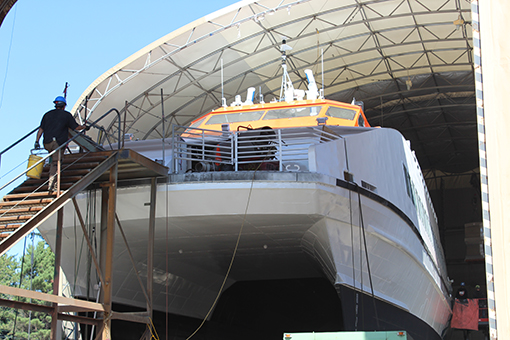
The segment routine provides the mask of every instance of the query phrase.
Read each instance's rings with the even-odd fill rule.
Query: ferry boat
[[[285,48],[283,52],[283,74],[281,98],[268,103],[254,101],[255,88],[250,88],[244,102],[239,95],[229,106],[224,99],[221,107],[197,119],[187,126],[174,126],[171,138],[165,140],[162,154],[162,140],[126,141],[124,146],[169,166],[168,178],[159,181],[157,187],[154,286],[154,309],[197,319],[208,318],[219,293],[225,293],[237,282],[292,279],[325,278],[335,290],[342,308],[342,320],[338,320],[338,330],[405,330],[414,339],[440,339],[448,324],[451,313],[451,288],[440,243],[436,216],[417,160],[408,143],[397,130],[370,126],[364,114],[362,102],[342,103],[325,99],[322,90],[318,89],[310,70],[305,72],[309,83],[307,91],[294,89],[285,65]],[[117,199],[118,214],[140,273],[146,276],[146,249],[150,185],[146,182],[120,182]],[[93,299],[96,295],[89,281],[95,277],[85,256],[76,259],[81,238],[74,232],[76,224],[73,207],[66,207],[62,267],[77,296]],[[113,292],[114,303],[144,307],[145,302],[122,241],[118,236],[115,245]],[[101,209],[93,198],[101,192],[92,190],[77,196],[78,205],[87,211]],[[38,229],[51,244],[54,222],[50,220]]]

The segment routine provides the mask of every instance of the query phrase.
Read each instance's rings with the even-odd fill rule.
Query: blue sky
[[[38,126],[44,113],[53,108],[53,99],[62,94],[66,81],[70,85],[68,92],[68,110],[72,107],[84,90],[98,77],[106,71],[150,43],[183,26],[210,13],[237,2],[233,0],[194,0],[190,1],[160,0],[137,1],[133,0],[72,1],[68,0],[18,0],[8,14],[0,27],[0,151]],[[35,140],[35,135],[2,156],[0,170],[0,186],[25,169],[28,157]],[[22,240],[15,249],[22,250]],[[0,196],[4,195],[7,190],[2,190]]]

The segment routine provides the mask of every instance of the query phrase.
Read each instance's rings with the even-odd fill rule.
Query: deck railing
[[[323,126],[311,127],[276,129],[266,128],[236,131],[225,131],[221,132],[213,130],[190,128],[174,125],[172,132],[172,173],[179,173],[187,172],[264,170],[283,171],[309,171],[309,146],[326,142],[340,138],[340,137]]]

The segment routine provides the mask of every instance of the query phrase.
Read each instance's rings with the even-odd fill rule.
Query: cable
[[[352,269],[353,287],[355,291],[356,289],[356,282],[355,277],[356,273],[355,268],[355,263],[354,256],[355,258],[354,249],[354,232],[353,225],[352,212],[353,214],[352,203],[351,190],[348,189],[349,197],[350,224],[351,234],[351,249]],[[358,293],[356,290],[355,318],[354,330],[357,331],[358,319],[359,312],[358,299]]]
[[[362,233],[363,229],[359,226],[359,251],[360,273],[360,278],[361,300],[361,306],[363,309],[361,315],[361,321],[362,329],[365,330],[365,315],[363,306],[364,306],[363,302],[364,298],[363,271],[363,256],[362,237]],[[359,213],[359,224],[363,224],[361,213],[360,201],[360,197],[358,195]],[[356,185],[356,186],[359,191],[359,188],[355,182],[352,184]]]
[[[203,319],[201,323],[198,327],[186,340],[191,339],[201,328],[205,323],[205,322],[217,303],[230,272],[237,252],[244,225],[246,221],[247,212],[249,207],[255,179],[255,175],[260,168],[263,162],[272,156],[270,154],[272,150],[268,150],[266,156],[262,160],[254,171],[251,183],[245,210],[242,223],[239,232],[233,254],[228,268],[221,286],[215,299],[208,312]]]
[[[169,327],[168,312],[169,297],[168,288],[168,281],[169,277],[168,273],[168,254],[169,256],[168,247],[168,235],[169,219],[168,198],[169,192],[168,194],[169,188],[169,178],[167,174],[167,180],[166,178],[167,183],[166,188],[166,248],[165,252],[166,252],[165,256],[166,262],[166,267],[165,290],[166,295],[165,324],[165,339],[169,339],[168,334],[168,325]]]
[[[355,266],[354,238],[353,218],[352,199],[352,194],[351,189],[347,188],[349,195],[349,212],[351,235],[351,248],[352,270],[353,286],[355,293],[355,319],[354,330],[357,331],[358,324],[359,318],[359,293],[356,289],[356,281],[355,277],[356,273]],[[345,137],[340,137],[344,140],[345,161],[347,173],[350,173],[349,168],[347,144]],[[361,286],[361,291],[363,291],[362,280],[363,275],[362,270],[362,266],[360,262]]]
[[[8,73],[10,57],[12,44],[14,32],[16,18],[17,8],[18,7],[16,3],[15,3],[13,22],[12,27],[10,40],[7,58],[5,74],[2,87],[2,91],[0,97],[0,107],[1,109],[3,103],[3,99],[6,81]]]
[[[215,306],[220,296],[227,279],[228,279],[237,251],[240,240],[245,222],[253,188],[254,180],[256,171],[254,171],[254,175],[251,184],[250,188],[246,207],[242,223],[239,232],[238,236],[232,257],[227,271],[224,279],[216,297],[211,307],[199,326],[186,340],[191,339],[201,328],[205,322]]]
[[[372,298],[374,306],[374,312],[377,324],[377,328],[380,329],[379,320],[375,301],[375,297],[372,279],[371,271],[369,261],[367,245],[366,240],[366,231],[364,225],[362,210],[361,199],[360,188],[357,184],[358,199],[360,216],[361,225],[361,229],[363,232],[363,239],[367,264],[367,268],[369,276],[370,285],[372,294]]]

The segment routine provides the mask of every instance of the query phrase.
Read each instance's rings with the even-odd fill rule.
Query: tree
[[[4,285],[19,287],[25,289],[29,289],[45,293],[52,293],[52,285],[54,273],[54,255],[48,245],[43,241],[38,241],[35,247],[29,245],[25,254],[20,260],[13,256],[3,255],[0,259],[0,283]],[[28,339],[29,326],[30,324],[30,339],[50,339],[51,316],[45,313],[11,309],[3,306],[0,312],[0,339]],[[19,301],[50,305],[50,303],[36,300],[31,300],[24,298],[19,298]],[[16,324],[14,335],[13,332],[15,322]]]
[[[15,278],[18,277],[19,279],[19,263],[15,256],[9,256],[6,254],[0,257],[0,284],[7,286],[16,286]],[[1,306],[0,309],[0,339],[9,339],[8,334],[12,332],[13,328],[13,324],[15,317],[15,311],[10,308]],[[0,294],[0,297],[4,299],[8,299],[11,297],[4,294]]]

